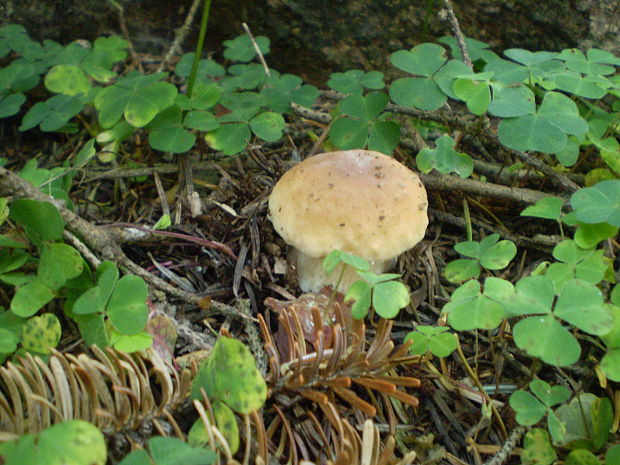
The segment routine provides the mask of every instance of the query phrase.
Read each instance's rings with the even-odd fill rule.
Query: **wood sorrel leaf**
[[[520,321],[514,326],[513,335],[515,341],[518,347],[524,350],[531,356],[537,357],[550,365],[559,366],[566,366],[575,363],[579,358],[581,349],[575,337],[552,316],[548,315],[535,316],[528,317]]]

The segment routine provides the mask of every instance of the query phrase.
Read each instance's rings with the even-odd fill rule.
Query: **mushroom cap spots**
[[[423,237],[428,224],[426,191],[417,174],[391,157],[378,152],[363,150],[350,150],[324,153],[308,158],[285,173],[275,186],[269,199],[269,208],[272,224],[286,242],[310,257],[322,257],[336,249],[360,256],[371,261],[384,261],[395,257],[417,244]]]

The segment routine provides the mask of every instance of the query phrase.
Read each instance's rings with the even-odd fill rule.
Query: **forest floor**
[[[292,165],[309,154],[332,150],[330,144],[320,139],[329,124],[310,118],[290,117],[288,135],[275,145],[251,141],[247,152],[229,158],[211,150],[203,140],[189,155],[165,156],[150,149],[144,137],[135,134],[113,158],[101,153],[75,174],[70,192],[74,212],[93,228],[79,227],[82,234],[100,233],[119,246],[126,257],[117,257],[121,270],[142,276],[150,287],[151,316],[163,314],[176,334],[168,356],[174,364],[209,351],[222,331],[248,344],[269,387],[269,396],[262,415],[269,450],[317,462],[353,463],[362,439],[380,442],[398,456],[413,459],[409,452],[416,451],[416,463],[484,464],[519,463],[521,438],[527,429],[519,425],[508,403],[509,395],[537,376],[549,382],[600,395],[611,393],[611,387],[602,388],[587,355],[577,364],[564,368],[546,366],[519,351],[511,342],[510,325],[506,322],[496,331],[459,331],[460,349],[445,358],[411,355],[403,345],[405,336],[419,325],[447,325],[441,310],[457,287],[442,275],[446,264],[459,257],[452,246],[466,240],[469,225],[476,241],[494,233],[517,244],[518,255],[505,269],[489,274],[514,282],[534,271],[561,240],[559,225],[520,216],[521,209],[548,194],[568,199],[566,186],[526,164],[513,169],[511,160],[479,159],[469,180],[435,173],[421,176],[428,191],[430,223],[423,242],[399,257],[395,270],[411,292],[411,303],[389,324],[372,313],[363,324],[338,315],[324,324],[345,341],[339,346],[317,348],[300,327],[316,328],[311,308],[344,313],[348,307],[339,300],[303,296],[287,257],[287,245],[275,232],[268,217],[267,199],[276,181]],[[2,120],[0,156],[8,160],[4,168],[15,173],[34,158],[43,169],[55,168],[73,158],[89,135],[84,132],[72,135],[53,135],[34,131],[19,133],[17,119]],[[89,354],[77,331],[66,318],[60,351]],[[186,434],[195,416],[186,403],[171,413]],[[418,147],[413,143],[395,150],[395,158],[411,168]],[[296,351],[305,355],[305,361],[287,367],[289,378],[282,378],[283,363]],[[163,214],[169,214],[173,224],[162,232],[150,230]],[[325,97],[313,111],[327,114],[335,104]],[[476,138],[465,135],[461,144],[476,152]],[[371,418],[379,436],[364,430],[366,419]],[[567,182],[583,182],[583,176],[560,176]],[[8,308],[9,295],[3,290],[0,303]],[[19,187],[5,196],[24,196]],[[610,253],[618,253],[617,243],[611,243]],[[103,249],[90,251],[96,256],[105,256]]]

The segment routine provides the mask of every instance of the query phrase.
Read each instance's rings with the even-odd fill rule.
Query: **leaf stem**
[[[472,229],[471,218],[468,203],[466,199],[463,199],[463,208],[466,231],[467,240],[472,242],[473,238],[473,234]]]
[[[207,24],[210,10],[211,0],[204,0],[203,14],[202,14],[200,30],[194,58],[189,78],[187,92],[187,96],[191,98],[195,82],[199,64],[204,46],[204,42],[207,29]]]
[[[457,334],[453,335],[455,336],[457,343],[457,350],[467,372],[481,394],[491,407],[493,415],[496,419],[499,425],[504,438],[508,437],[507,431],[500,414],[494,404],[493,400],[489,396],[480,382],[476,373],[472,369],[469,364],[462,350],[459,339]]]

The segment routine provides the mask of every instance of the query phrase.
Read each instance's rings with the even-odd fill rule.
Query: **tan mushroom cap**
[[[285,173],[275,186],[269,199],[269,209],[272,222],[276,230],[286,242],[310,257],[322,257],[336,249],[360,256],[372,262],[386,261],[413,247],[423,238],[428,223],[426,191],[417,174],[391,157],[378,152],[363,150],[350,150],[325,153],[308,158]]]

